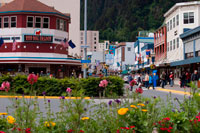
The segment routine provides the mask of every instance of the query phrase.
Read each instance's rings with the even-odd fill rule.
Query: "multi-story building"
[[[90,46],[87,48],[87,52],[94,52],[99,51],[99,31],[87,31],[87,46]],[[81,46],[84,46],[85,39],[84,37],[85,33],[84,31],[80,31],[80,42]],[[80,52],[82,57],[83,57],[84,52],[84,48],[81,48]]]
[[[200,2],[198,1],[194,1],[192,2],[187,2],[177,3],[164,14],[165,19],[165,23],[167,27],[167,59],[170,63],[184,59],[183,50],[183,43],[181,39],[179,37],[184,31],[194,28],[200,25]],[[175,78],[179,78],[181,74],[181,69],[177,67],[175,67],[170,71],[173,71],[175,74]]]
[[[69,26],[69,39],[73,41],[76,46],[74,49],[70,48],[69,49],[69,55],[74,55],[72,56],[78,55],[79,57],[80,51],[80,0],[38,0],[41,2],[63,13],[69,13],[71,17],[71,22]],[[0,4],[1,2],[3,6],[6,3],[8,3],[14,0],[0,0]],[[19,3],[21,2],[20,0]]]
[[[113,68],[116,70],[123,70],[121,71],[127,70],[131,68],[133,68],[134,62],[135,64],[134,58],[135,60],[134,46],[134,42],[124,42],[120,43],[116,46],[115,51],[114,61]]]
[[[151,54],[155,53],[154,52],[154,38],[152,37],[137,37],[137,41],[134,43],[135,53],[135,70],[138,70],[142,68],[149,68],[153,61],[151,59],[153,58],[150,58]],[[145,54],[147,53],[147,50],[149,50],[149,55]]]
[[[184,59],[179,61],[173,62],[172,61],[171,66],[179,66],[181,69],[181,71],[186,71],[192,73],[195,71],[193,70],[198,70],[199,74],[200,72],[200,26],[197,27],[186,32],[180,35],[181,40],[182,38],[183,44],[183,51]]]
[[[69,30],[70,16],[62,13],[36,0],[14,0],[0,8],[0,35],[4,41],[0,48],[0,64],[0,68],[1,72],[5,73],[9,71],[13,73],[18,72],[35,73],[39,73],[43,70],[43,73],[51,73],[57,77],[71,76],[70,75],[74,68],[80,71],[81,64],[79,60],[68,58],[68,48],[66,45],[62,45],[69,39]]]

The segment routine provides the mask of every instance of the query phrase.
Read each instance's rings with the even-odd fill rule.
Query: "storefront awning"
[[[199,63],[200,61],[200,57],[194,57],[192,58],[179,61],[177,61],[170,63],[170,66],[177,66],[190,64],[195,63]]]

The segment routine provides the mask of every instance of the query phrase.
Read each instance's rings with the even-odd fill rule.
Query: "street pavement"
[[[171,95],[172,101],[174,101],[174,104],[178,106],[178,104],[173,100],[174,98],[178,98],[181,101],[183,101],[184,97],[184,95],[187,99],[189,97],[189,88],[184,89],[177,86],[172,87],[166,86],[165,89],[158,87],[157,86],[155,90],[149,89],[151,90],[149,90],[143,87],[144,92],[143,93],[142,95],[145,97],[155,97],[153,96],[159,97],[165,101],[167,101],[167,97],[169,97],[171,92]],[[11,106],[15,106],[13,105],[12,104],[12,100],[15,100],[15,98],[6,98],[2,96],[2,98],[0,95],[0,112],[7,112],[6,107]],[[59,99],[49,98],[50,99],[51,107],[52,111],[54,112],[58,112],[60,104]],[[38,100],[40,108],[40,109],[42,112],[46,112],[44,101],[44,99],[40,98]],[[112,99],[93,99],[96,104],[103,102],[107,103]],[[126,87],[124,87],[125,89],[128,84],[123,85]],[[134,87],[133,91],[136,91],[134,90],[138,87]],[[133,92],[129,91],[127,92],[130,94]],[[184,91],[188,91],[188,92],[184,92]],[[10,110],[11,112],[13,111],[11,110]],[[127,95],[126,93],[125,96]]]

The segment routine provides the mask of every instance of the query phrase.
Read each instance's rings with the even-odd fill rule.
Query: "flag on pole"
[[[0,39],[0,48],[4,43],[4,41],[2,37]]]
[[[76,47],[76,45],[70,40],[68,43],[69,45],[72,49]]]
[[[16,49],[17,43],[15,38],[13,38],[13,39],[12,51],[15,51]]]
[[[65,48],[69,46],[67,39],[65,37],[65,39],[61,41],[62,46]]]

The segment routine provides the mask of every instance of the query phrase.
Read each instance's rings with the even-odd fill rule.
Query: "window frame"
[[[0,16],[0,28],[2,28],[2,16]]]
[[[17,16],[10,16],[10,27],[12,28],[16,28],[17,26]],[[16,24],[15,27],[12,27],[12,18],[15,17],[16,18],[16,22],[15,20]]]
[[[34,16],[27,16],[26,27],[29,28],[34,28],[34,20],[35,20]],[[32,27],[28,27],[28,21],[29,23],[28,18],[31,17],[33,18],[32,24],[33,22],[33,26]]]
[[[176,17],[176,24],[178,27],[179,23],[179,14],[177,14]]]
[[[35,16],[35,22],[34,20],[35,28],[42,28],[43,25],[41,24],[43,24],[42,19],[42,17],[40,16]],[[37,18],[40,18],[41,22],[40,23],[40,27],[36,27],[37,22],[36,21]]]
[[[3,28],[9,28],[10,26],[10,21],[9,20],[10,20],[9,17],[10,16],[4,16],[3,19]],[[5,24],[4,18],[8,18],[8,23],[8,27],[5,27],[4,22]]]
[[[175,40],[177,40],[177,48],[179,48],[179,37]]]
[[[45,20],[43,19],[48,18],[48,28],[45,28],[46,29],[50,29],[50,17],[43,17],[42,22],[42,29],[43,27],[44,29],[44,24],[47,23],[43,21]]]
[[[176,39],[173,39],[173,50],[175,50],[176,46]]]
[[[174,16],[173,18],[173,27],[174,29],[176,25],[176,21]]]
[[[131,51],[131,47],[127,47],[127,51]]]
[[[63,20],[63,30],[66,31],[67,31],[67,21],[65,20]]]
[[[172,51],[172,39],[170,42],[170,51]]]
[[[172,30],[172,18],[170,21],[170,30]]]
[[[194,17],[195,16],[194,12],[184,12],[183,15],[183,24],[194,24],[194,21],[195,20]],[[189,14],[193,14],[193,16],[189,16],[191,15]],[[185,15],[187,15],[187,18],[185,18]],[[193,22],[191,22],[191,19],[193,20]],[[191,18],[189,17],[193,17]],[[185,22],[186,21],[188,22]]]
[[[167,31],[169,31],[169,22],[167,22]]]
[[[56,29],[59,30],[61,29],[59,29],[60,27],[60,19],[58,17],[56,20]]]

